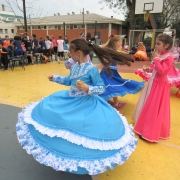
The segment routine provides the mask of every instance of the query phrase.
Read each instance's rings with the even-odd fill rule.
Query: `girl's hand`
[[[161,55],[159,54],[157,49],[156,48],[152,54],[152,58],[159,57]]]
[[[147,67],[142,69],[144,70],[142,71],[149,72],[149,68]]]
[[[49,81],[52,81],[53,79],[53,75],[49,76],[48,77]]]
[[[83,91],[87,91],[85,92],[89,91],[89,86],[85,83],[82,81],[80,80],[76,82],[76,86],[79,90]]]
[[[65,65],[66,69],[70,69],[72,67]]]

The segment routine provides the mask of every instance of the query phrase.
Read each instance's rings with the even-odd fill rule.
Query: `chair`
[[[26,70],[25,69],[24,65],[25,67],[25,59],[28,57],[26,55],[22,55],[20,56],[11,56],[10,59],[12,63],[11,68],[12,72],[14,70],[15,64],[16,62],[20,62],[22,66],[22,69]]]
[[[34,54],[33,55],[33,56],[35,60],[36,64],[40,63],[38,62],[43,63],[43,59],[40,53],[36,53]]]

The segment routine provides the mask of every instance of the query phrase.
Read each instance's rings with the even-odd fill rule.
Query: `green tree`
[[[121,11],[125,16],[125,21],[127,25],[128,25],[130,29],[143,29],[147,27],[150,28],[151,26],[149,21],[145,22],[144,21],[144,15],[135,15],[135,6],[136,0],[101,0],[101,2],[104,2],[110,9],[115,10]],[[164,5],[163,12],[161,13],[153,14],[157,25],[157,29],[163,29],[169,26],[178,28],[180,26],[176,25],[180,22],[180,18],[179,14],[180,8],[180,0],[164,0]]]
[[[129,17],[129,27],[130,29],[134,29],[135,28],[134,24],[135,26],[134,20],[135,22],[135,1],[137,0],[102,0],[99,2],[104,2],[109,8],[114,10],[114,9],[122,11],[120,12],[125,15],[128,11]]]

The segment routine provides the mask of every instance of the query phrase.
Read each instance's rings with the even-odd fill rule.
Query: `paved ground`
[[[16,138],[15,127],[17,120],[17,115],[21,108],[31,102],[39,100],[48,95],[56,91],[67,89],[69,88],[55,83],[47,81],[47,76],[51,74],[60,74],[64,76],[69,75],[69,70],[66,69],[63,64],[59,64],[56,62],[27,66],[25,71],[20,67],[15,67],[13,72],[10,70],[6,72],[0,71],[0,141],[0,180],[90,180],[91,176],[81,176],[53,171],[52,168],[42,165],[35,161],[31,155],[27,155],[26,151],[22,149]],[[179,107],[180,99],[175,96],[177,88],[171,88],[171,137],[167,140],[160,140],[159,143],[148,143],[139,139],[137,148],[130,158],[122,166],[118,166],[114,169],[98,175],[98,180],[176,180],[180,180],[180,132],[180,118]],[[119,97],[119,101],[127,103],[125,107],[120,110],[120,113],[126,117],[129,124],[134,124],[131,118],[136,102],[137,102],[141,92],[135,95],[127,95],[123,97]],[[143,62],[141,61],[136,62],[130,67],[124,66],[118,67],[122,77],[139,81],[143,81],[140,77],[134,74],[134,70],[141,67],[146,63],[150,63],[150,61]]]
[[[36,161],[33,159],[32,155],[28,155],[25,150],[24,151],[18,142],[16,135],[15,125],[17,120],[17,116],[18,112],[22,109],[12,106],[0,104],[0,180],[92,180],[91,176],[85,175],[84,176],[67,173],[58,172],[49,167],[40,164]]]

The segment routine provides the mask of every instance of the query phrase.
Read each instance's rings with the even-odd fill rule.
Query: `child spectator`
[[[58,63],[62,63],[60,62],[63,60],[64,56],[64,40],[62,39],[62,35],[57,36],[60,38],[57,40],[58,48]]]
[[[45,38],[46,50],[48,59],[51,59],[52,54],[52,50],[53,46],[52,42],[49,40],[50,38],[47,34]]]
[[[5,39],[3,42],[3,46],[4,48],[8,48],[8,47],[10,44],[9,36],[7,35],[6,34]]]
[[[4,43],[0,42],[0,52],[1,56],[2,66],[4,67],[3,70],[3,71],[7,71],[8,69],[8,62],[9,64],[8,53],[7,48],[5,48],[4,49],[3,44]]]
[[[47,49],[46,48],[46,44],[43,38],[44,37],[40,37],[39,45],[39,49],[40,51],[39,52],[43,59],[44,59],[44,63],[45,63],[49,60],[48,59],[46,56]]]
[[[148,60],[147,57],[146,48],[143,43],[144,42],[139,42],[138,44],[137,51],[134,55],[134,59],[137,61],[143,61],[141,60],[146,61]]]

